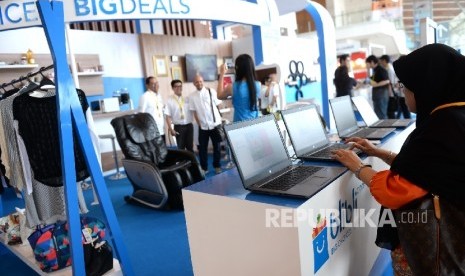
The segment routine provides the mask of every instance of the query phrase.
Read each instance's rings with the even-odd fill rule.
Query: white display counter
[[[374,244],[379,214],[379,205],[372,197],[368,188],[349,171],[344,174],[308,200],[252,193],[244,189],[236,168],[228,171],[183,189],[184,205],[193,270],[195,275],[341,275],[369,275],[381,250]],[[415,128],[413,124],[405,130],[397,132],[389,137],[378,146],[397,152],[410,132]],[[372,164],[375,170],[387,169],[388,165],[376,158],[368,157],[365,161]],[[342,224],[334,224],[340,218],[342,213]],[[354,214],[362,214],[362,219],[356,219]],[[320,217],[320,227],[316,227],[317,217]]]

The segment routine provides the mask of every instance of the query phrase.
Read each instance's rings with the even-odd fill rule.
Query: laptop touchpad
[[[327,177],[318,176],[314,175],[307,179],[303,182],[295,186],[288,191],[289,192],[299,194],[303,194],[309,197],[316,193],[318,191],[324,186],[328,179]]]

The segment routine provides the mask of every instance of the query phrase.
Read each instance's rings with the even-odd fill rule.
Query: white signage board
[[[257,0],[257,4],[245,1],[231,0],[67,0],[62,1],[64,5],[65,17],[65,23],[92,21],[113,20],[144,19],[150,20],[165,19],[219,20],[254,25],[261,25],[271,20],[268,7],[266,0]],[[31,0],[7,0],[5,1],[0,1],[0,31],[5,30],[29,27],[42,25],[39,16],[35,1]]]

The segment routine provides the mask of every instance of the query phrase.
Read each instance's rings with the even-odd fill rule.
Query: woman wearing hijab
[[[241,121],[258,117],[258,102],[261,85],[261,83],[256,80],[254,62],[250,55],[246,54],[240,54],[235,60],[235,82],[231,85],[229,85],[224,88],[224,75],[227,69],[225,64],[220,67],[220,72],[217,90],[218,99],[225,99],[232,95],[232,102],[234,109],[234,115],[233,122]]]
[[[414,51],[408,55],[400,58],[393,63],[394,69],[404,90],[406,103],[410,111],[417,114],[416,128],[407,138],[398,154],[374,146],[366,140],[357,138],[347,140],[354,143],[352,147],[359,148],[368,155],[380,158],[392,167],[388,170],[376,171],[364,163],[350,150],[339,150],[334,152],[334,157],[348,168],[369,187],[373,196],[383,206],[396,211],[428,197],[434,200],[434,207],[438,231],[431,235],[430,240],[439,239],[438,243],[429,245],[429,241],[420,239],[420,233],[416,232],[407,237],[407,233],[395,228],[387,229],[383,227],[378,231],[377,244],[392,250],[393,265],[396,275],[465,275],[465,253],[462,235],[454,236],[444,236],[454,229],[458,229],[459,233],[465,234],[465,172],[465,57],[454,49],[442,44],[430,44]],[[439,218],[450,215],[446,206],[452,206],[454,219],[449,220],[447,226]],[[423,244],[423,250],[415,252],[407,252],[412,243]]]

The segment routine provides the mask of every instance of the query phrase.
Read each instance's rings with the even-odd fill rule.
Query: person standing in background
[[[387,112],[388,119],[395,119],[396,117],[396,113],[398,109],[398,92],[395,86],[396,83],[397,85],[398,80],[393,68],[392,64],[390,62],[390,57],[387,55],[382,55],[379,59],[380,64],[388,73],[389,78],[390,82],[389,87],[389,96]]]
[[[339,74],[338,70],[339,71],[341,67],[346,66],[348,71],[350,71],[350,56],[347,54],[343,54],[338,57],[339,65],[340,66],[336,69],[334,74],[335,76]]]
[[[231,96],[234,109],[234,115],[233,122],[241,121],[258,117],[259,114],[258,109],[258,102],[261,84],[256,79],[255,68],[253,59],[247,54],[240,54],[235,60],[235,80],[233,84],[224,87],[224,75],[227,70],[227,66],[224,63],[220,68],[220,72],[218,84],[218,99],[225,99]]]
[[[271,74],[264,78],[260,93],[260,108],[262,115],[266,115],[271,113],[274,112],[276,106],[278,101],[279,93],[279,87],[277,83],[274,79],[275,75]]]
[[[197,74],[193,82],[196,89],[188,98],[189,104],[189,108],[193,113],[193,117],[199,126],[199,130],[198,139],[199,147],[198,151],[200,164],[205,174],[208,173],[208,147],[209,139],[211,139],[213,148],[213,165],[216,174],[221,173],[221,167],[220,163],[221,155],[220,141],[217,137],[215,127],[222,123],[222,119],[218,107],[221,102],[217,97],[217,92],[213,89],[204,87],[203,81],[203,77]]]
[[[169,134],[176,137],[176,140],[178,149],[185,149],[189,151],[193,152],[193,128],[191,111],[189,109],[188,99],[182,95],[183,84],[181,80],[174,80],[171,82],[171,86],[174,93],[166,102],[165,114],[166,118],[166,123],[168,127]],[[171,127],[173,123],[174,127]]]
[[[377,115],[379,119],[387,119],[387,109],[389,97],[389,84],[390,82],[388,72],[378,63],[378,59],[375,55],[370,55],[366,60],[367,69],[372,69],[372,75],[370,79],[370,84],[372,87],[372,98],[374,110]]]
[[[352,94],[352,90],[357,87],[358,87],[358,82],[353,78],[349,76],[348,66],[342,65],[336,70],[335,75],[333,82],[336,88],[336,97],[347,96],[345,95],[353,96]]]
[[[153,77],[154,76],[150,76],[146,78],[145,82],[147,90],[144,92],[140,98],[138,111],[142,113],[149,113],[154,119],[156,123],[159,132],[164,142],[166,141],[165,138],[164,128],[165,128],[164,110],[164,106],[162,98],[159,92],[159,84],[157,78]]]
[[[409,109],[406,103],[405,95],[403,89],[400,89],[399,84],[399,82],[396,82],[394,85],[398,93],[398,102],[397,117],[395,118],[399,119],[401,116],[402,113],[404,119],[409,119],[411,118],[411,114]]]

